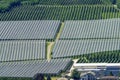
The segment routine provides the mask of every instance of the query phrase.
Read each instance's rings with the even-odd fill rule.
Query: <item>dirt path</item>
[[[51,58],[52,49],[54,44],[54,42],[50,42],[48,46],[47,47],[47,60],[50,60]]]
[[[58,33],[54,42],[48,42],[49,45],[47,45],[47,59],[48,61],[51,60],[52,56],[51,57],[52,50],[54,46],[55,42],[59,40],[61,34],[64,27],[64,22],[62,22],[60,28],[59,32]]]
[[[62,22],[61,25],[59,32],[57,35],[56,40],[55,41],[59,40],[59,39],[64,27],[64,22]]]

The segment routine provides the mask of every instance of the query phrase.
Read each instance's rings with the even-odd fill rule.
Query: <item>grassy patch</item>
[[[50,79],[55,80],[56,80],[60,77],[53,77]]]

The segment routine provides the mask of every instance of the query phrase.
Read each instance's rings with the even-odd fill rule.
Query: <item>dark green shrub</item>
[[[72,72],[72,73],[71,77],[76,80],[79,80],[80,78],[80,74],[75,68]]]
[[[117,6],[120,10],[120,0],[117,0]]]
[[[8,11],[13,7],[17,6],[21,4],[20,0],[1,0],[0,3],[0,12],[4,12]]]

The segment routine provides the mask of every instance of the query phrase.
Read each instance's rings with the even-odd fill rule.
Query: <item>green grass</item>
[[[51,76],[51,80],[55,80],[59,78],[61,78],[56,76]],[[47,77],[45,77],[45,80],[47,80]]]

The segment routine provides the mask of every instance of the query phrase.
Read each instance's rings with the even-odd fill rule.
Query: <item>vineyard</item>
[[[71,40],[82,39],[119,39],[120,37],[119,33],[120,34],[119,30],[120,26],[120,19],[103,19],[101,20],[80,20],[82,21],[77,20],[73,21],[71,20],[65,21],[65,25],[63,29],[62,33],[60,37],[60,39],[66,40],[70,40],[73,39]]]
[[[29,61],[17,62],[12,62],[0,63],[0,76],[9,77],[7,76],[14,77],[29,77],[27,78],[33,77],[36,73],[40,73],[48,75],[50,74],[51,75],[56,75],[60,74],[60,72],[64,71],[69,68],[69,67],[72,63],[72,60],[70,59],[53,59],[49,62],[46,60]],[[59,67],[60,66],[62,67]]]
[[[28,39],[37,40],[35,39],[39,40],[37,39],[42,40],[54,40],[54,39],[56,36],[56,34],[59,28],[60,22],[61,21],[57,21],[51,20],[52,21],[48,20],[43,20],[39,21],[41,20],[36,21],[32,20],[33,21],[10,21],[0,22],[1,25],[0,30],[0,35],[1,33],[0,37],[0,41],[1,39],[4,40],[30,40]]]
[[[79,63],[119,63],[120,61],[120,57],[119,59],[120,55],[119,51],[113,51],[109,52],[111,51],[105,51],[107,52],[102,52],[90,54],[87,54],[79,56],[80,58],[78,62]]]
[[[32,41],[27,40],[25,41],[0,41],[0,62],[9,61],[18,61],[29,60],[44,59],[46,58],[46,52],[45,54],[46,50],[45,52],[46,49],[45,44],[46,46],[46,41],[44,40],[37,40],[39,41],[35,40],[30,40]]]
[[[12,11],[3,13],[0,13],[0,21],[17,20],[62,20],[60,21],[69,20],[83,20],[100,19],[115,18],[119,18],[120,16],[120,11],[113,6],[99,5],[90,5],[92,6],[84,5],[68,6],[51,6],[38,5],[34,6],[23,6],[14,8]]]
[[[84,40],[60,40],[56,42],[52,52],[53,53],[52,57],[53,55],[53,58],[67,58],[65,57],[72,58],[79,58],[80,55],[95,53],[100,52],[108,51],[112,51],[119,50],[120,44],[120,40],[114,39],[90,39],[86,40],[82,39]]]
[[[67,73],[71,74],[71,67],[75,61],[78,63],[120,63],[120,0],[8,0],[0,0],[0,80],[32,80],[32,78],[36,73],[40,73],[45,75],[45,76],[49,75],[53,77],[59,77]]]
[[[112,4],[112,1],[108,0],[40,0],[39,3],[40,4],[51,5],[55,4],[56,5],[71,5],[84,4]]]
[[[6,0],[0,0],[0,12],[4,12],[9,11],[13,8],[17,6],[28,5],[77,5],[86,4],[90,5],[93,4],[91,5],[98,4],[103,4],[107,5],[105,4],[109,5],[114,4],[117,2],[114,0],[8,0],[10,1]]]

